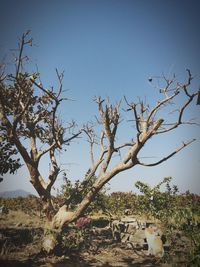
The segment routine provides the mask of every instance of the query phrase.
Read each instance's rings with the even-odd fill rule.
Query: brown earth
[[[168,267],[173,265],[161,263],[161,260],[147,255],[147,250],[142,248],[137,248],[137,249],[129,247],[125,244],[117,243],[110,238],[106,239],[105,237],[95,240],[93,240],[92,245],[89,249],[85,249],[81,251],[67,253],[58,256],[45,254],[42,250],[43,227],[45,227],[44,221],[36,216],[31,216],[20,211],[11,211],[6,215],[1,215],[0,220],[0,249],[1,253],[0,258],[0,266],[25,266],[37,266],[68,267],[99,266],[109,267],[107,266],[121,266],[119,267],[140,266],[148,267],[159,266]]]

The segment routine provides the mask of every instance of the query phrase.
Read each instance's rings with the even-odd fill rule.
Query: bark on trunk
[[[45,200],[41,200],[43,201],[43,210],[48,220],[48,221],[52,221],[52,220],[55,215],[55,210],[53,205],[52,202],[51,198],[49,198]]]
[[[35,166],[32,164],[26,163],[31,177],[30,181],[34,187],[38,194],[42,202],[43,207],[43,211],[50,222],[55,214],[55,212],[54,207],[52,201],[50,190],[49,191],[46,187],[46,185],[39,172],[37,166]]]

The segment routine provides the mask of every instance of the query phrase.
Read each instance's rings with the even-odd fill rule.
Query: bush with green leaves
[[[87,249],[90,243],[91,233],[90,235],[90,230],[87,228],[82,229],[72,228],[66,233],[62,233],[62,250],[68,253],[74,251],[79,251],[83,249]]]
[[[165,177],[159,184],[154,187],[151,187],[147,184],[140,181],[136,182],[135,186],[137,187],[142,194],[138,199],[141,212],[146,214],[147,215],[152,216],[163,221],[168,220],[169,216],[174,212],[174,209],[176,205],[176,199],[178,191],[178,189],[176,185],[171,186],[170,183],[172,179],[171,177]],[[165,191],[161,191],[161,187],[162,187],[165,186]]]
[[[69,253],[75,251],[79,251],[83,249],[88,249],[91,243],[92,237],[91,232],[92,234],[92,225],[91,220],[87,217],[81,217],[77,220],[75,225],[68,226],[64,229],[63,230],[61,239],[62,251],[65,252]]]
[[[183,255],[176,251],[181,241],[184,246],[184,255],[187,266],[194,266],[192,267],[200,266],[200,257],[199,253],[200,249],[200,196],[190,193],[189,191],[184,194],[178,194],[178,190],[177,186],[171,186],[172,177],[165,177],[161,183],[152,188],[147,184],[138,181],[135,186],[139,189],[142,194],[141,198],[138,199],[140,203],[140,207],[142,212],[160,220],[164,224],[165,228],[165,233],[167,236],[168,241],[171,241],[171,255],[179,255],[179,257],[183,257]],[[165,185],[165,191],[161,191],[161,186]],[[171,261],[173,260],[169,258]]]
[[[63,183],[62,188],[59,196],[64,202],[70,210],[74,210],[75,208],[83,199],[91,189],[95,180],[97,179],[96,176],[92,176],[88,177],[87,173],[83,181],[77,180],[73,183],[71,181],[67,176],[65,172],[63,175],[64,185]],[[107,190],[106,187],[103,187],[96,196],[94,200],[87,209],[86,213],[96,212],[100,210],[105,211],[106,207],[107,199],[108,198],[106,194]]]
[[[132,214],[138,214],[139,207],[138,202],[138,196],[135,194],[131,192],[114,192],[107,196],[106,209],[107,213],[109,213],[113,216],[122,216],[124,215],[126,210],[130,210]]]
[[[194,266],[192,267],[200,266],[200,253],[199,255],[200,247],[200,196],[195,194],[193,194],[188,191],[186,193],[178,196],[177,198],[177,202],[176,209],[174,209],[173,217],[175,228],[180,231],[181,234],[185,236],[188,240],[188,244],[187,259],[188,265],[186,266]]]

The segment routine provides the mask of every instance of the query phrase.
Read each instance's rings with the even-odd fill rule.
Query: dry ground
[[[117,266],[121,267],[142,266],[147,267],[160,266],[167,267],[171,266],[160,262],[160,260],[150,256],[147,256],[147,250],[127,248],[126,245],[113,242],[111,239],[104,239],[97,242],[93,248],[87,251],[85,250],[81,252],[74,253],[58,256],[50,256],[45,254],[41,249],[44,221],[38,217],[33,215],[31,216],[21,211],[11,211],[6,215],[1,215],[0,220],[0,246],[1,244],[0,266],[38,266],[67,267],[98,266]]]

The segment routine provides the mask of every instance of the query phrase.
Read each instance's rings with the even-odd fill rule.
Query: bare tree
[[[130,121],[136,130],[135,135],[132,136],[131,140],[121,144],[117,143],[117,135],[122,119],[122,113],[121,102],[112,105],[109,100],[105,100],[100,97],[94,98],[98,108],[99,117],[96,120],[101,129],[99,137],[95,132],[94,124],[87,124],[84,128],[84,132],[86,133],[90,147],[91,167],[86,179],[89,179],[95,175],[97,179],[88,193],[74,211],[69,213],[64,206],[55,216],[53,222],[53,227],[58,228],[63,226],[63,224],[68,223],[76,219],[83,214],[85,210],[103,186],[111,180],[116,175],[137,165],[150,166],[148,167],[159,165],[172,157],[194,141],[195,139],[183,142],[181,145],[169,154],[157,161],[152,163],[144,163],[139,158],[140,151],[144,149],[145,143],[149,142],[151,138],[155,136],[169,133],[182,125],[189,125],[196,124],[192,119],[188,121],[184,119],[184,114],[186,110],[198,94],[199,91],[191,92],[191,82],[193,78],[189,69],[187,71],[187,80],[182,83],[176,81],[175,74],[171,80],[161,76],[164,85],[159,90],[161,99],[157,101],[153,107],[150,106],[140,99],[136,102],[129,102],[124,96],[124,101],[126,105],[125,112],[131,112],[132,119]],[[95,159],[95,147],[97,144],[100,148],[99,154]],[[169,114],[165,111],[168,108],[169,113],[173,113],[173,121],[168,121]],[[117,162],[115,156],[116,154],[120,155]],[[178,100],[179,104],[175,101]]]
[[[71,140],[79,136],[81,132],[73,133],[69,138],[65,138],[67,128],[72,129],[75,123],[71,123],[66,129],[57,116],[58,107],[64,99],[60,97],[63,90],[63,73],[56,72],[58,83],[58,89],[54,91],[54,88],[47,89],[41,84],[39,72],[30,74],[24,71],[24,65],[28,58],[24,54],[24,48],[32,44],[32,38],[29,38],[29,31],[24,34],[20,40],[15,61],[16,61],[14,74],[6,75],[5,69],[1,68],[0,83],[0,100],[1,142],[1,147],[6,147],[8,156],[8,148],[11,152],[8,162],[14,163],[11,166],[5,163],[4,173],[9,170],[17,169],[18,165],[13,165],[16,161],[11,157],[16,151],[11,149],[14,145],[23,159],[28,169],[30,176],[30,181],[36,190],[42,200],[45,213],[49,219],[54,215],[55,211],[52,203],[51,190],[60,171],[60,167],[56,159],[56,153],[60,151],[64,145],[69,144]],[[49,154],[51,169],[47,178],[45,180],[40,173],[39,166],[40,161],[45,154]]]

